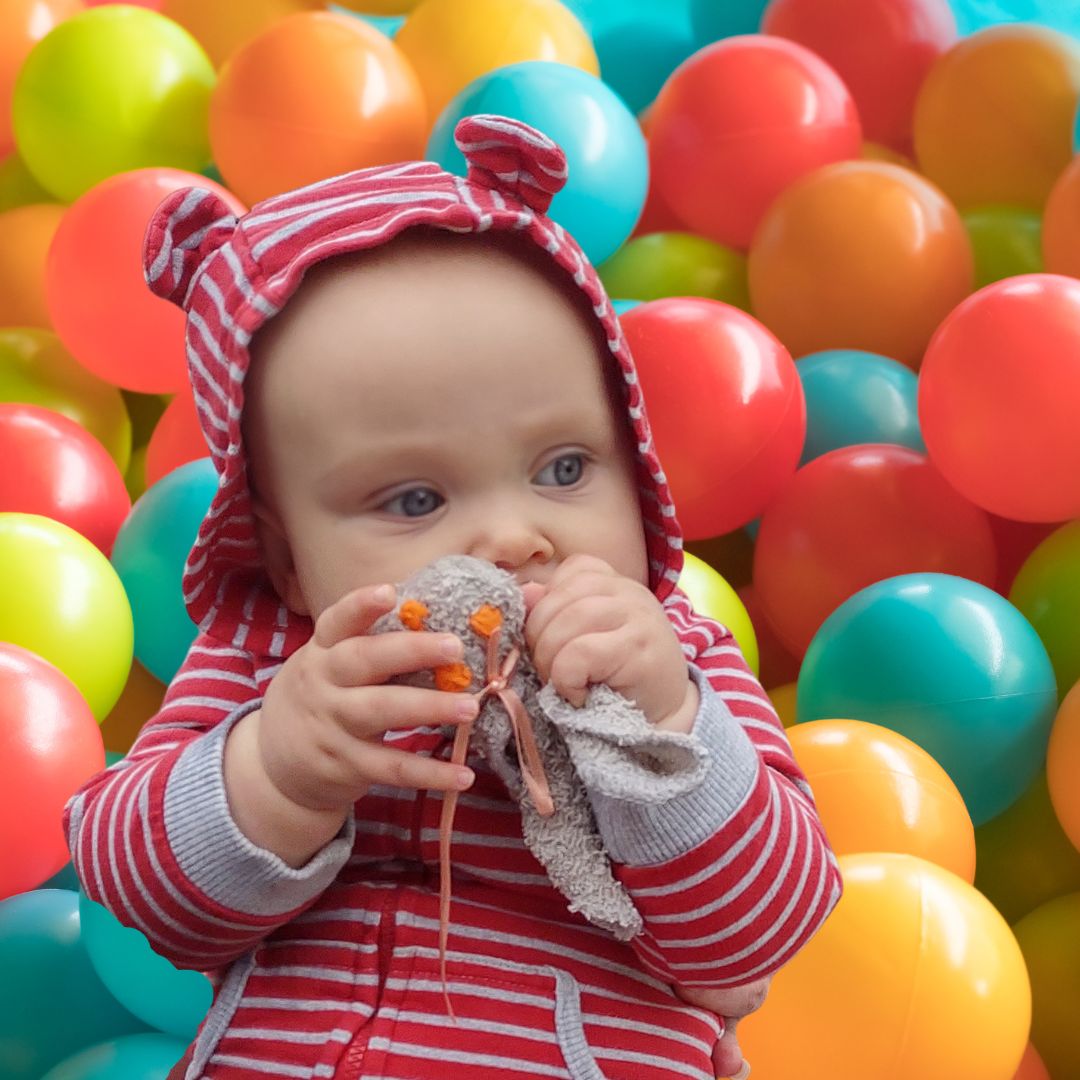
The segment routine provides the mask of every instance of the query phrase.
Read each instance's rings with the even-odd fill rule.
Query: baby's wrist
[[[262,761],[258,743],[260,712],[256,710],[239,720],[226,739],[223,762],[225,789],[231,815],[237,827],[255,845],[275,854],[291,867],[301,868],[339,832],[352,807],[319,809],[304,806],[282,791],[274,782]]]
[[[700,705],[700,693],[696,683],[690,678],[688,673],[686,693],[680,706],[673,712],[655,721],[654,726],[661,730],[689,734],[694,726]]]

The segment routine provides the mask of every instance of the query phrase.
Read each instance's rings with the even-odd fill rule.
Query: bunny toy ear
[[[193,187],[172,192],[158,207],[150,221],[144,243],[144,273],[147,283],[155,294],[185,308],[195,275],[206,259],[231,238],[238,220],[231,207],[217,194],[206,189]]]

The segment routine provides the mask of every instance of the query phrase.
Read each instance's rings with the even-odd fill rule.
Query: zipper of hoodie
[[[389,971],[394,936],[397,889],[387,889],[385,893],[386,898],[381,906],[378,935],[377,956],[377,983],[374,1010],[364,1027],[374,1020],[380,1008]],[[360,1080],[370,1038],[370,1031],[361,1038],[359,1034],[355,1035],[335,1073],[335,1080]]]

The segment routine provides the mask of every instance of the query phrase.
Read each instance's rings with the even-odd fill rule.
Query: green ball
[[[1013,923],[1047,901],[1069,892],[1080,891],[1080,853],[1070,842],[1058,820],[1050,800],[1046,772],[1041,771],[1032,785],[1013,806],[976,830],[976,870],[975,885],[994,905],[1008,922]]]
[[[1043,268],[1041,245],[1042,215],[1029,209],[1006,206],[990,206],[966,211],[961,216],[971,241],[975,265],[975,289],[1012,276],[1041,272]]]
[[[1080,1041],[1077,1037],[1077,1018],[1080,1013],[1080,891],[1050,900],[1018,922],[1013,928],[1024,957],[1031,983],[1033,1012],[1031,1037],[1052,1077],[1064,1080],[1080,1076]]]
[[[597,269],[609,296],[645,301],[674,296],[697,296],[723,301],[746,311],[750,310],[746,257],[739,252],[693,234],[677,232],[650,233],[632,239]]]
[[[60,200],[70,202],[101,181],[117,173],[152,166],[168,166],[197,172],[209,163],[208,106],[216,76],[209,58],[192,36],[173,21],[157,13],[133,6],[108,5],[88,10],[59,24],[31,50],[17,78],[12,103],[13,128],[20,156],[37,181]]]
[[[1077,614],[1080,610],[1080,521],[1062,526],[1045,539],[1027,559],[1013,583],[1009,599],[1025,616],[1035,629],[1047,650],[1056,675],[1061,700],[1080,678],[1080,635],[1077,631]]]

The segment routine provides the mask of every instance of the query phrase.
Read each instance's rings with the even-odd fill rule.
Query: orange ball
[[[941,765],[924,749],[891,729],[857,720],[829,719],[794,725],[788,732],[793,751],[812,788],[821,820],[837,855],[876,851],[912,854],[946,868],[970,883],[974,882],[976,858],[974,827],[960,792]]]
[[[171,393],[188,384],[184,340],[184,314],[177,307],[149,292],[143,274],[142,248],[148,221],[162,200],[174,191],[194,185],[211,189],[224,199],[238,215],[244,209],[228,191],[201,175],[164,167],[135,170],[114,175],[87,191],[66,211],[49,252],[46,271],[46,299],[54,328],[70,352],[85,368],[114,385],[146,393]]]
[[[11,105],[15,81],[26,57],[35,44],[61,22],[85,9],[81,0],[4,0],[0,5],[0,158],[15,149],[11,118]]]
[[[215,66],[219,68],[236,49],[281,19],[300,12],[323,10],[326,5],[319,0],[229,0],[225,3],[215,0],[165,0],[160,9],[162,13],[181,25],[199,42]]]
[[[983,30],[964,40],[939,59],[931,69],[917,99],[914,121],[914,141],[919,168],[962,208],[999,204],[1019,205],[1041,210],[1049,191],[1072,156],[1073,121],[1080,92],[1080,44],[1065,35],[1034,25],[1005,25]]]
[[[1047,773],[1051,802],[1063,829],[1074,846],[1080,851],[1080,788],[1075,780],[1080,773],[1080,682],[1069,691],[1060,707],[1052,729],[1048,750]]]
[[[250,203],[342,172],[422,157],[428,121],[420,83],[400,49],[370,24],[348,15],[318,12],[293,15],[274,24],[235,52],[221,74],[210,105],[210,138],[215,162],[229,186]]]
[[[958,212],[936,187],[909,170],[882,162],[850,160],[822,168],[783,192],[766,213],[749,252],[749,281],[753,311],[798,356],[834,347],[862,349],[889,356],[917,369],[924,349],[939,322],[973,289],[973,258],[969,239]]]
[[[499,67],[531,60],[562,63],[599,76],[599,63],[589,35],[575,16],[559,0],[423,0],[408,17],[394,39],[413,65],[420,80],[432,124],[456,94],[475,79]]]
[[[173,400],[164,411],[156,425],[147,447],[145,466],[145,485],[149,487],[173,470],[189,462],[208,456],[209,449],[199,423],[194,400],[190,392],[182,390]]]
[[[133,661],[127,681],[119,699],[101,724],[101,734],[106,750],[116,753],[127,754],[143,725],[159,710],[165,693],[165,686],[137,661]]]
[[[1080,278],[1080,155],[1078,155],[1063,172],[1055,184],[1046,203],[1042,224],[1042,253],[1046,271]]]
[[[45,295],[45,275],[46,259],[50,245],[66,209],[56,203],[39,203],[19,207],[0,214],[0,326],[51,328]]]
[[[979,892],[956,875],[912,855],[869,853],[839,857],[846,891],[816,937],[775,975],[765,1007],[739,1023],[739,1042],[756,1080],[1012,1080],[1026,1046],[1031,1019],[1031,993],[1022,953],[1008,925]]]

